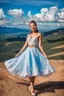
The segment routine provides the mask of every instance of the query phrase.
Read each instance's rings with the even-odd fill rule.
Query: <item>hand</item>
[[[48,58],[46,54],[45,56],[47,58]]]
[[[16,54],[15,57],[18,57],[19,55],[20,54]]]
[[[44,57],[49,58],[47,56]]]

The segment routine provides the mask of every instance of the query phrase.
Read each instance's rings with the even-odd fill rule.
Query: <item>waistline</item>
[[[36,47],[36,45],[27,45],[30,47]]]

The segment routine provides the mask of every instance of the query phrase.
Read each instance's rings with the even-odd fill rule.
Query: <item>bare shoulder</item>
[[[42,37],[42,35],[39,31],[38,36],[38,37]]]
[[[27,34],[27,37],[31,35],[29,34]]]
[[[31,34],[28,34],[28,36],[31,36]]]
[[[26,34],[29,35],[31,34]]]

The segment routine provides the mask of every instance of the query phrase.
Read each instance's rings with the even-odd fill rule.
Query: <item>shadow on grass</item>
[[[64,38],[57,38],[59,39],[51,40],[46,40],[50,43],[59,42],[60,41],[64,41]]]
[[[55,49],[51,49],[47,50],[49,55],[53,55],[61,52],[64,52],[64,48],[59,48]]]
[[[23,37],[22,38],[18,37],[19,38],[7,38],[6,40],[10,42],[15,41],[25,41],[27,39]]]
[[[60,55],[56,56],[52,56],[47,58],[49,59],[60,60],[58,59],[64,60],[64,55]]]

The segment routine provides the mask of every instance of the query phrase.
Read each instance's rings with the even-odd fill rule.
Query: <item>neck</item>
[[[32,33],[36,33],[36,31],[32,31]]]

